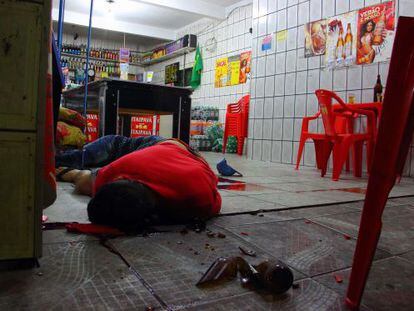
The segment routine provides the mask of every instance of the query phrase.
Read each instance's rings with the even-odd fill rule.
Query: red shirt
[[[142,183],[160,195],[166,205],[193,216],[212,216],[218,214],[221,208],[221,197],[217,189],[218,178],[213,172],[205,161],[188,151],[172,143],[164,143],[133,152],[120,158],[112,163],[100,169],[96,178],[94,186],[94,194],[105,184],[121,179],[126,179]]]

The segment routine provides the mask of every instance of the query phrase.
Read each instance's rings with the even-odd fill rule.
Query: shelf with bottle
[[[89,52],[89,56],[92,57],[101,59],[117,61],[119,58],[119,51],[115,50],[99,48],[92,47]],[[66,44],[62,46],[62,54],[67,54],[86,57],[87,49],[86,45],[79,45],[81,46],[73,45],[68,45]]]
[[[89,60],[105,62],[112,63],[119,63],[119,60],[103,59],[104,58],[89,57]],[[78,55],[75,54],[61,53],[61,56],[64,57],[68,57],[80,59],[85,59],[86,61],[86,56]],[[132,62],[130,61],[129,65],[141,66],[142,65],[138,62]]]
[[[98,48],[90,48],[89,59],[94,60],[101,61],[117,63],[119,62],[119,50],[114,50]],[[83,59],[87,59],[86,46],[84,45],[77,46],[75,45],[62,45],[62,51],[61,56],[72,57]],[[132,53],[131,51],[130,60],[130,65],[140,66],[140,56],[136,52]]]
[[[90,60],[88,68],[88,73],[90,81],[105,77],[120,77],[120,68],[119,63],[108,62],[104,61],[94,60]],[[84,75],[84,70],[86,70],[86,61],[82,61],[76,57],[66,57],[64,55],[61,59],[61,64],[62,68],[68,68],[69,74],[69,78],[71,81],[74,80],[74,83],[81,84],[83,83]]]

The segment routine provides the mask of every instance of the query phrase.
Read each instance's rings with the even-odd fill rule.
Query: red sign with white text
[[[99,124],[99,118],[97,114],[87,114],[87,140],[86,140],[88,143],[96,140],[99,136],[99,130],[98,132]]]
[[[143,115],[139,116],[131,117],[131,132],[130,137],[139,137],[155,135],[159,135],[160,120],[160,116],[158,115]]]

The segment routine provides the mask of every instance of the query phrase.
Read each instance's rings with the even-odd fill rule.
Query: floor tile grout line
[[[99,275],[100,272],[104,271],[105,268],[100,268],[102,269],[97,269],[96,272],[89,276],[85,279],[76,287],[75,287],[67,292],[62,298],[62,300],[74,294],[81,286],[86,284],[92,280],[95,276]],[[85,246],[90,243],[86,243],[86,241],[74,241],[70,242],[65,242],[51,243],[54,244],[69,244],[73,243],[78,244],[82,244]],[[89,242],[93,242],[90,244],[96,244],[97,246],[99,241],[95,240],[87,241]],[[41,266],[38,267],[41,268]]]
[[[105,239],[101,239],[100,241],[100,245],[104,247],[110,252],[116,254],[125,264],[128,268],[141,283],[148,291],[158,302],[161,306],[165,308],[169,311],[172,310],[168,305],[155,291],[152,287],[136,269],[129,262],[115,246],[107,240]]]
[[[344,215],[348,214],[361,212],[360,210],[354,209],[353,210],[346,212],[339,212],[330,214],[326,214],[315,216],[310,217],[308,216],[293,218],[287,219],[279,219],[281,220],[276,219],[263,221],[259,222],[245,223],[228,227],[223,227],[223,225],[217,224],[213,224],[215,225],[224,228],[234,228],[252,225],[256,225],[274,223],[286,222],[293,221],[304,220],[308,220],[313,221],[313,219],[315,219],[323,217],[339,215]],[[227,217],[238,216],[241,214],[236,215],[232,215],[226,214],[228,215],[224,215],[221,217],[229,216]],[[274,211],[263,211],[263,213],[268,212],[274,213]],[[247,213],[251,215],[251,212]],[[244,215],[246,214],[242,214],[240,215]]]
[[[250,292],[246,292],[238,294],[227,296],[222,297],[218,298],[215,298],[211,300],[200,301],[200,303],[195,302],[186,304],[182,306],[178,306],[180,307],[177,309],[174,308],[174,310],[185,310],[190,307],[199,307],[207,305],[211,303],[220,302],[220,301],[224,301],[230,298],[234,298],[246,296],[251,295],[252,292],[248,291]]]
[[[352,269],[352,265],[336,269],[326,272],[319,273],[309,277],[312,279],[317,278],[323,276],[327,276],[330,274],[337,272],[345,272],[345,270],[349,270]],[[392,255],[391,253],[391,256],[383,258],[373,260],[373,263],[379,263],[395,258],[407,260],[405,259],[400,257],[400,255]],[[409,261],[410,263],[412,262],[410,261]]]
[[[312,277],[310,279],[322,286],[326,287],[327,289],[331,290],[336,293],[342,298],[346,298],[344,297],[342,297],[342,293],[337,291],[335,288],[322,283]],[[359,309],[361,310],[361,307],[363,307],[362,311],[363,310],[372,311],[370,310],[374,311],[374,310],[363,303],[361,302]],[[325,274],[328,274],[333,272],[329,272]],[[335,270],[336,272],[339,270]],[[346,297],[346,294],[345,295]]]
[[[358,236],[355,237],[353,234],[349,234],[345,232],[343,232],[338,229],[333,228],[325,224],[319,222],[313,219],[309,218],[306,219],[308,220],[315,224],[330,230],[340,234],[343,235],[347,235],[351,237],[351,239],[357,242],[357,240]],[[388,258],[394,256],[393,254],[386,250],[382,248],[377,245],[376,249],[379,250],[380,250],[390,255],[390,256],[385,257]]]
[[[349,201],[329,203],[325,203],[313,205],[309,205],[293,206],[290,207],[285,205],[280,204],[281,208],[262,209],[246,211],[242,212],[234,212],[230,213],[220,214],[217,217],[231,216],[248,214],[255,213],[263,213],[283,211],[296,210],[312,208],[329,206],[333,206],[349,204],[361,202],[365,201],[363,200],[358,200],[356,201]],[[251,198],[259,200],[261,202],[271,203],[277,206],[277,203],[275,203],[268,201],[264,201],[261,199],[256,198],[248,196],[249,195],[239,195],[239,196]],[[358,209],[355,210],[358,211]]]

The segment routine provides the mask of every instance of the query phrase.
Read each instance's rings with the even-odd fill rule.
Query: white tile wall
[[[252,4],[238,8],[223,22],[203,19],[178,31],[178,38],[189,33],[196,34],[203,58],[204,69],[202,75],[202,82],[199,88],[194,91],[192,97],[192,105],[217,106],[220,110],[220,119],[224,121],[225,110],[228,103],[235,102],[243,96],[250,93],[252,97],[259,93],[263,98],[265,89],[266,60],[263,56],[262,61],[257,64],[255,59],[252,63],[253,70],[252,75],[257,74],[262,78],[258,83],[252,81],[242,85],[219,88],[214,88],[214,72],[216,59],[222,57],[236,55],[246,51],[252,50],[253,39],[249,31],[252,26],[254,31],[259,31],[265,35],[267,32],[267,18],[265,17],[267,10],[267,0],[262,0],[260,8],[260,18],[254,19],[255,25],[254,27],[252,16],[259,17],[259,7],[257,1]],[[182,56],[145,68],[154,72],[154,83],[164,84],[164,76],[165,66],[172,63],[180,62],[180,70],[184,67],[188,68],[193,67],[195,52]],[[207,45],[214,37],[217,41],[217,47],[214,49],[212,45]],[[260,118],[263,118],[263,104],[261,110]],[[268,75],[272,77],[274,73],[270,71]],[[254,47],[257,48],[257,42],[254,40]],[[247,150],[253,145],[248,143]],[[254,110],[254,100],[251,105]]]
[[[292,163],[293,155],[292,149],[293,147],[293,142],[289,141],[283,141],[282,144],[282,163],[290,164]]]
[[[310,3],[310,21],[316,21],[321,19],[322,13],[322,0],[311,0]]]
[[[264,105],[264,118],[272,118],[273,116],[273,112],[274,98],[272,97],[268,97],[270,98],[265,98]]]
[[[253,144],[253,159],[256,160],[261,160],[262,152],[262,141],[260,140],[255,140]]]
[[[275,97],[274,100],[274,104],[273,117],[276,118],[283,118],[284,112],[284,97],[282,96],[280,97]]]
[[[272,139],[272,119],[264,119],[263,122],[263,139],[267,139],[270,140]]]
[[[288,118],[292,118],[295,116],[294,113],[295,99],[295,95],[288,95],[290,96],[285,96],[284,103],[284,115],[285,119]]]
[[[254,19],[253,23],[266,20],[266,34],[263,27],[261,34],[263,36],[282,30],[288,30],[287,42],[277,42],[275,53],[261,53],[259,44],[262,37],[254,35],[252,45],[258,49],[253,53],[253,65],[256,58],[258,78],[253,78],[251,82],[251,92],[252,98],[262,98],[266,96],[264,103],[263,122],[254,127],[254,132],[248,145],[260,150],[253,150],[249,155],[267,161],[270,157],[271,161],[291,164],[295,162],[298,143],[303,116],[315,114],[319,109],[314,92],[317,88],[333,89],[344,99],[353,94],[357,101],[372,101],[373,87],[376,81],[377,74],[381,74],[382,84],[386,85],[389,62],[370,65],[358,66],[353,66],[332,71],[325,69],[323,56],[304,58],[304,35],[303,24],[308,22],[326,18],[380,2],[380,0],[271,0],[265,1],[253,0],[254,7],[262,7],[262,12],[266,12]],[[399,0],[399,11],[401,15],[414,16],[414,0]],[[302,163],[311,166],[315,165],[314,145],[307,142]],[[322,121],[310,122],[310,131],[323,132]],[[408,170],[412,167],[410,173],[414,174],[414,159],[408,164]],[[263,62],[260,57],[266,58],[265,69],[262,68]],[[363,122],[359,121],[357,129],[364,126]],[[249,120],[256,125],[257,118]],[[272,121],[266,119],[273,115]],[[270,96],[273,92],[273,103]],[[265,81],[261,75],[266,75]],[[274,81],[269,77],[274,76]]]
[[[269,140],[264,140],[262,146],[262,161],[271,161],[271,160],[272,142]]]
[[[272,144],[272,148],[271,161],[274,162],[280,163],[281,161],[282,142],[283,141],[274,141],[273,139]]]
[[[273,76],[269,76],[265,78],[265,97],[273,97],[274,95],[274,83],[275,77]]]
[[[349,11],[349,1],[351,0],[336,0],[336,15],[345,13]]]
[[[279,118],[281,119],[273,119],[272,137],[273,140],[282,140],[283,130],[283,119]]]

